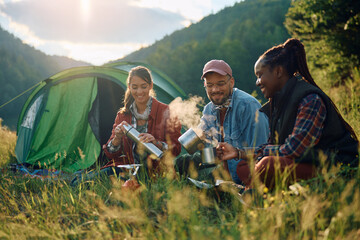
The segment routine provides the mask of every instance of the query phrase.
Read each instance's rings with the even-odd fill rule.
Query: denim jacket
[[[261,105],[254,97],[243,91],[233,87],[232,99],[226,113],[223,125],[224,129],[224,141],[237,148],[248,147],[255,147],[267,142],[269,134],[269,125],[267,116],[262,112],[259,111]],[[216,105],[211,102],[204,107],[201,125],[207,139],[211,145],[215,146],[221,141],[220,122],[220,117],[219,110],[216,109]],[[227,161],[230,174],[235,183],[241,183],[236,173],[236,167],[240,160],[232,159]]]

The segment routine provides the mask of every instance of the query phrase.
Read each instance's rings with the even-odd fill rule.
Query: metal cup
[[[204,148],[201,152],[202,154],[202,162],[205,163],[212,164],[216,163],[216,148],[212,147],[208,147]]]
[[[204,143],[192,128],[190,128],[183,134],[178,138],[178,140],[181,144],[187,151],[188,153],[193,154],[198,150],[202,150],[204,147]]]

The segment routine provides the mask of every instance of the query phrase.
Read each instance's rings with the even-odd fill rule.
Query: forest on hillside
[[[272,46],[280,43],[290,37],[284,25],[285,15],[287,13],[291,0],[248,0],[237,3],[232,7],[228,7],[215,14],[207,16],[199,22],[166,37],[147,48],[142,49],[127,56],[122,60],[137,61],[144,61],[158,68],[166,73],[189,94],[205,97],[206,96],[200,80],[203,66],[206,62],[212,59],[222,59],[229,63],[233,70],[233,74],[236,82],[235,86],[247,92],[251,93],[256,89],[253,68],[256,59],[267,49]]]
[[[0,106],[4,104],[19,94],[45,79],[60,71],[70,67],[90,65],[86,63],[73,60],[69,58],[56,56],[49,56],[38,50],[24,43],[20,40],[0,27],[0,84],[1,88],[0,93]],[[25,101],[28,94],[24,94],[24,95],[0,109],[0,117],[4,120],[4,124],[14,129],[16,125],[18,116]]]
[[[356,73],[359,68],[360,60],[360,1],[356,0],[324,0],[320,1],[308,0],[294,1],[286,16],[285,26],[292,37],[301,39],[306,48],[308,64],[311,72],[319,84],[326,89],[342,85],[348,80],[353,81]]]
[[[300,39],[306,47],[308,65],[314,78],[320,86],[326,89],[343,85],[348,80],[352,81],[359,65],[360,47],[360,1],[352,0],[324,0],[320,1],[308,0],[245,0],[223,10],[216,14],[206,17],[201,21],[185,29],[175,32],[147,48],[142,49],[127,56],[123,59],[148,62],[166,73],[188,93],[205,97],[205,92],[200,81],[203,65],[210,59],[223,59],[229,63],[233,70],[236,82],[235,86],[251,94],[256,89],[253,68],[255,61],[266,49],[284,42],[288,37],[295,37]],[[261,99],[262,94],[258,94],[258,98]]]

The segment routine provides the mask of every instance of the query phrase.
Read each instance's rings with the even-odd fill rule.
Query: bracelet
[[[108,143],[107,147],[109,151],[109,152],[113,153],[119,151],[121,147],[121,141],[119,145],[115,146],[112,144],[112,140]]]
[[[155,147],[156,145],[160,145],[161,146],[160,149],[162,151],[168,150],[168,144],[164,142],[157,140],[156,141]]]
[[[162,145],[160,141],[158,140],[156,140],[156,142],[155,146],[159,148],[161,151],[162,149]],[[161,147],[160,148],[156,145],[161,145]]]
[[[240,159],[238,160],[243,159],[242,154],[243,156],[242,152],[243,154],[243,150],[239,148],[236,148],[236,149],[238,153],[238,155],[237,159]]]

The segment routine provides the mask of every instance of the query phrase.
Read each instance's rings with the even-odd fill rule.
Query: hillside
[[[4,30],[0,26],[0,87],[0,106],[30,87],[44,79],[60,71],[70,67],[89,65],[88,63],[76,61],[66,57],[52,56],[47,55],[26,44],[23,44],[21,40]],[[0,109],[0,118],[4,119],[4,124],[14,129],[16,125],[18,115],[26,99],[27,93],[13,102]]]
[[[140,61],[144,61],[160,69],[170,76],[176,82],[189,94],[198,95],[205,97],[205,92],[200,81],[200,78],[203,66],[207,61],[215,58],[219,59],[223,59],[229,63],[232,68],[236,83],[236,87],[240,88],[250,93],[256,89],[253,70],[253,66],[258,57],[267,49],[272,46],[281,43],[289,37],[287,31],[284,26],[285,15],[290,5],[291,0],[247,0],[226,8],[215,14],[210,15],[206,17],[199,22],[181,30],[177,31],[148,47],[139,50],[119,60]],[[194,85],[194,81],[198,83]]]

